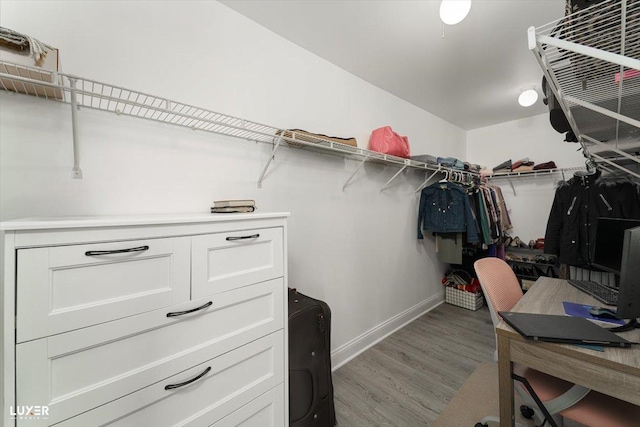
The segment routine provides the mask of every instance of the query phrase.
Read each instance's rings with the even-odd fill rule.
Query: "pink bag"
[[[373,130],[369,142],[369,150],[405,158],[409,158],[410,154],[410,149],[408,139],[406,136],[402,136],[393,131],[390,126],[386,126]]]

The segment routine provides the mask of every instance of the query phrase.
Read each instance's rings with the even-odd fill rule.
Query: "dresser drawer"
[[[285,425],[284,406],[284,384],[279,385],[226,417],[215,423],[210,427],[281,427]],[[189,427],[195,427],[199,424],[188,424]]]
[[[283,276],[283,233],[282,228],[267,228],[195,236],[192,240],[192,298],[199,298],[274,278]]]
[[[23,249],[17,250],[17,341],[22,342],[60,333],[142,313],[188,301],[190,297],[190,237],[115,242],[81,245]]]
[[[283,383],[284,375],[284,338],[281,330],[218,357],[200,364],[155,384],[61,423],[58,426],[76,426],[80,427],[104,425],[117,426],[172,426],[188,424],[202,426],[211,425],[225,416],[250,402],[276,386]],[[166,389],[181,384],[186,384],[178,388]]]
[[[16,348],[17,398],[18,405],[49,405],[49,420],[32,421],[27,425],[51,425],[119,398],[240,346],[284,327],[284,285],[282,277],[211,297],[63,334],[19,344]],[[188,311],[200,307],[205,308],[175,317],[167,317],[167,313]]]

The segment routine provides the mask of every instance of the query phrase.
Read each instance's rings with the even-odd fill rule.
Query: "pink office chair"
[[[563,417],[588,426],[627,427],[636,427],[640,418],[640,407],[562,380],[527,367],[514,364],[514,374],[526,379],[534,391],[533,396],[521,382],[517,381],[514,387],[527,406],[521,407],[521,411],[525,417],[534,419],[537,423],[542,423],[545,417],[552,426],[562,425]],[[523,295],[517,278],[508,264],[499,258],[484,258],[475,262],[474,267],[488,305],[494,327],[500,322],[499,311],[510,311]],[[499,417],[487,416],[476,427],[484,425],[491,421],[499,421]],[[493,357],[497,360],[497,350]],[[541,404],[537,405],[536,398]],[[527,408],[531,408],[532,414]]]

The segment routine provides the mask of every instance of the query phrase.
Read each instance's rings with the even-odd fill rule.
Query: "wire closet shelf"
[[[334,155],[361,161],[359,166],[343,187],[347,186],[359,168],[366,162],[400,166],[401,168],[380,190],[384,189],[406,168],[436,173],[455,170],[436,164],[431,164],[381,153],[294,131],[279,128],[224,114],[130,89],[64,73],[52,73],[39,69],[0,61],[0,87],[5,91],[31,95],[41,98],[70,104],[72,112],[74,155],[74,172],[81,177],[77,153],[78,138],[76,125],[77,119],[76,113],[77,107],[90,108],[174,125],[196,130],[229,136],[246,140],[270,144],[273,148],[272,153],[258,181],[259,187],[277,149],[283,143],[290,147]]]
[[[362,165],[366,162],[395,165],[402,167],[381,187],[381,192],[407,168],[426,171],[430,174],[415,191],[416,193],[426,186],[436,174],[442,173],[462,175],[471,180],[480,176],[476,173],[449,168],[439,164],[426,163],[385,154],[315,137],[306,133],[286,130],[215,112],[198,107],[122,87],[68,74],[47,72],[43,70],[0,61],[0,86],[4,91],[31,95],[41,98],[71,104],[73,128],[74,162],[74,176],[82,177],[77,152],[78,141],[76,107],[90,108],[174,125],[196,130],[218,134],[269,144],[273,147],[271,155],[258,180],[260,187],[278,146],[283,142],[290,147],[359,160],[360,164],[345,183],[343,189],[347,186]],[[523,172],[499,173],[489,178],[530,177],[580,169],[576,168],[568,168]]]
[[[504,178],[519,177],[526,177],[541,176],[555,174],[564,174],[564,172],[569,172],[582,171],[586,169],[582,166],[578,166],[576,167],[559,168],[545,169],[534,170],[528,171],[524,171],[500,172],[492,174],[487,176],[488,179]]]
[[[529,47],[534,54],[573,131],[584,149],[585,156],[602,165],[615,167],[639,179],[639,174],[621,165],[619,159],[610,159],[615,156],[629,163],[640,163],[640,99],[640,26],[640,0],[609,0],[590,7],[538,28],[529,28]]]

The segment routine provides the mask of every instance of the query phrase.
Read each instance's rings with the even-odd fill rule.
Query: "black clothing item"
[[[595,238],[597,217],[632,219],[640,219],[640,198],[637,187],[629,181],[613,182],[607,179],[603,179],[598,171],[595,175],[577,176],[564,183],[557,189],[549,217],[546,231],[544,253],[557,255],[561,264],[580,266],[589,266],[593,260],[593,253]]]

